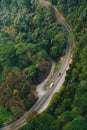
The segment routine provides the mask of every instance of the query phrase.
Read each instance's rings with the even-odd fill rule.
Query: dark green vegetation
[[[30,0],[0,0],[0,127],[4,124],[6,125],[9,121],[12,122],[12,120],[18,118],[27,110],[34,104],[37,99],[33,93],[32,90],[32,86],[33,86],[41,82],[48,74],[50,70],[51,66],[52,59],[57,60],[59,59],[61,55],[64,55],[67,38],[66,36],[66,32],[62,26],[58,24],[58,23],[55,19],[54,15],[51,8],[47,9],[42,8],[38,6],[36,6],[34,2]]]
[[[66,18],[70,25],[72,25],[73,32],[71,33],[71,37],[73,45],[72,55],[73,55],[72,59],[72,63],[70,64],[70,68],[67,72],[67,74],[65,82],[60,92],[55,94],[53,99],[49,107],[42,115],[38,116],[30,121],[29,122],[26,126],[21,129],[22,130],[87,130],[87,1],[85,0],[58,0],[57,5],[60,10],[62,13]]]
[[[6,125],[9,121],[10,122],[15,119],[14,115],[10,112],[8,112],[8,110],[0,104],[0,126],[3,126],[3,121],[5,125],[6,122]]]

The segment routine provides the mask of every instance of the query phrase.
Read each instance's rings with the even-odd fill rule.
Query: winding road
[[[27,123],[26,119],[29,115],[31,112],[36,111],[38,112],[36,113],[40,113],[44,111],[48,106],[55,92],[58,92],[62,86],[65,80],[66,72],[69,67],[69,65],[71,61],[71,54],[70,52],[71,48],[71,44],[69,43],[69,39],[66,46],[66,50],[64,60],[59,71],[56,76],[53,82],[54,84],[55,85],[51,88],[48,87],[47,92],[46,90],[42,96],[40,96],[40,98],[38,100],[31,109],[27,112],[19,119],[13,123],[5,127],[1,128],[0,129],[1,130],[17,130],[23,126]],[[49,6],[52,6],[53,9],[56,17],[59,22],[63,25],[68,33],[72,32],[71,31],[71,28],[70,27],[62,15],[58,10],[57,7],[51,5],[51,4],[50,2]],[[59,73],[61,73],[60,77],[59,74]]]

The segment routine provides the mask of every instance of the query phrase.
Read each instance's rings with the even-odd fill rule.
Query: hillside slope
[[[59,93],[56,93],[49,107],[42,115],[38,116],[30,121],[29,122],[26,126],[21,129],[22,130],[67,130],[87,130],[87,57],[87,43],[86,45],[87,39],[87,19],[86,14],[87,16],[87,10],[86,5],[87,7],[87,1],[85,0],[82,1],[78,0],[58,0],[58,2],[53,0],[50,0],[53,4],[58,6],[59,10],[63,13],[66,18],[71,25],[73,29],[73,31],[71,35],[73,44],[72,57],[72,62],[70,66],[70,68],[67,72],[67,74],[65,82],[63,86],[63,87]]]
[[[6,125],[20,117],[25,112],[34,104],[37,99],[37,98],[34,94],[32,88],[36,89],[35,88],[39,83],[45,79],[50,71],[52,62],[52,60],[57,61],[59,61],[60,57],[64,55],[65,51],[66,44],[67,34],[64,29],[56,20],[53,13],[52,14],[51,8],[45,8],[38,6],[37,7],[33,0],[0,0],[0,73],[0,127]]]

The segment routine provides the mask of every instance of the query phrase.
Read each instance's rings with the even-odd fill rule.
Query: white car
[[[52,88],[54,85],[53,81],[52,83],[51,83],[49,88]]]

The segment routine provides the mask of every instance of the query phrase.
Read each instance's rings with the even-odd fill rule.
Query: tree
[[[38,82],[39,70],[39,68],[35,66],[32,66],[28,67],[28,73],[29,77],[33,82],[34,83]]]
[[[48,60],[48,55],[46,51],[44,50],[42,50],[38,52],[37,55],[37,61],[39,62],[43,62],[47,60]]]
[[[53,5],[57,5],[57,0],[49,0],[51,1]]]
[[[37,120],[37,118],[35,118],[28,122],[30,122],[30,123],[23,127],[21,130],[37,130],[35,129],[42,130],[56,130],[52,128],[54,128],[54,118],[50,115],[48,113],[44,113],[46,114],[42,114],[40,117],[39,115]]]
[[[53,59],[56,60],[59,58],[59,51],[58,46],[53,46],[50,50],[50,54]]]
[[[5,65],[10,66],[12,66],[13,64],[13,66],[17,64],[17,59],[16,52],[14,47],[13,42],[8,41],[8,44],[0,44],[0,62],[2,66],[7,66]]]
[[[76,118],[72,121],[66,124],[63,128],[63,130],[87,130],[87,122],[85,121],[83,117],[78,117]]]

